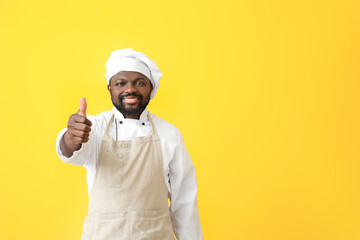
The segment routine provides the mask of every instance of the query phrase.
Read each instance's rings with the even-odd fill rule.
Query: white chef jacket
[[[88,194],[90,194],[94,182],[96,171],[96,167],[102,138],[112,114],[116,115],[110,127],[110,135],[116,140],[131,140],[137,137],[148,136],[152,130],[147,114],[149,113],[157,130],[160,138],[163,158],[164,174],[170,200],[171,200],[170,211],[175,234],[178,240],[203,240],[199,217],[196,195],[197,193],[197,185],[195,168],[185,147],[183,138],[179,130],[173,125],[149,112],[146,108],[139,119],[125,119],[123,115],[114,107],[112,110],[103,112],[95,116],[87,115],[87,117],[92,123],[89,141],[83,145],[79,150],[74,152],[72,156],[68,158],[64,156],[60,148],[60,140],[67,129],[66,127],[58,134],[56,142],[56,151],[61,160],[68,163],[85,167],[87,171]]]

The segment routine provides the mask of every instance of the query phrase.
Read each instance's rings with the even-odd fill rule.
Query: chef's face
[[[124,116],[126,118],[139,119],[140,115],[145,109],[148,104],[150,99],[150,95],[153,88],[151,83],[149,79],[141,73],[129,71],[122,71],[114,75],[110,80],[110,84],[108,85],[108,89],[110,93],[113,104]]]

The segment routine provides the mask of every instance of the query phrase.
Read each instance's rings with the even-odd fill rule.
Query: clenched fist
[[[63,136],[60,142],[60,146],[61,150],[66,157],[72,156],[73,152],[81,148],[82,143],[88,142],[92,124],[91,121],[86,118],[86,114],[87,104],[85,98],[80,98],[80,108],[78,112],[70,116],[68,121],[66,133]]]

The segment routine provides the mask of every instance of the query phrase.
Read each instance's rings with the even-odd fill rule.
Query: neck
[[[124,114],[124,118],[127,119],[138,119],[139,121],[140,116],[135,116],[137,117],[131,116],[125,116]]]

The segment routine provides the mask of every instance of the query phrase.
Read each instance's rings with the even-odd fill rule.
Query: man
[[[87,170],[87,178],[89,198],[89,213],[84,222],[82,240],[174,240],[174,233],[178,240],[199,240],[203,238],[200,224],[196,198],[197,188],[195,169],[186,149],[180,131],[169,123],[153,114],[149,113],[146,107],[151,99],[155,96],[162,74],[155,63],[142,53],[129,49],[121,49],[113,52],[105,66],[107,70],[105,75],[107,80],[108,88],[114,107],[111,111],[106,111],[94,116],[86,115],[86,98],[80,98],[80,108],[78,112],[70,116],[67,127],[60,132],[57,138],[57,153],[62,160],[75,165],[84,166]],[[169,209],[168,202],[168,197],[171,203]]]

